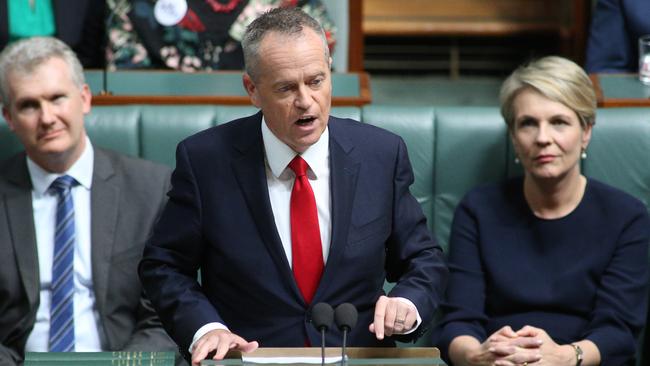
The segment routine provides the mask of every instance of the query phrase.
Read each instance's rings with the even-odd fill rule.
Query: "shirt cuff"
[[[221,329],[225,330],[229,330],[224,324],[217,322],[214,322],[206,324],[197,330],[189,347],[189,351],[191,355],[192,354],[194,349],[195,343],[203,336],[209,332],[213,330]]]
[[[417,308],[412,301],[402,297],[396,297],[394,298],[404,303],[408,304],[412,306],[416,309],[416,322],[414,326],[409,330],[405,332],[395,332],[394,334],[406,335],[411,333],[415,331],[420,325],[422,323],[422,319]]]

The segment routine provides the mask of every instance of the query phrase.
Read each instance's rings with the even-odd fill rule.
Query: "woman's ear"
[[[586,150],[591,138],[593,126],[593,124],[588,124],[583,128],[582,139],[582,146],[583,150]]]

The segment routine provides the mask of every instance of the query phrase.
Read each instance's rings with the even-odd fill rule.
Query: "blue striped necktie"
[[[50,188],[58,197],[52,271],[49,351],[54,352],[67,352],[74,351],[75,338],[74,329],[74,312],[73,305],[74,283],[74,270],[75,226],[73,201],[70,188],[77,183],[72,177],[66,175],[58,178],[53,182]]]

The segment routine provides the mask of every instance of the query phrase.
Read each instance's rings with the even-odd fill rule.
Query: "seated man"
[[[419,337],[425,330],[441,298],[447,273],[441,250],[428,231],[422,209],[408,190],[414,179],[405,144],[398,136],[370,125],[330,116],[331,94],[331,60],[323,30],[315,20],[296,8],[275,8],[249,24],[243,42],[246,70],[243,83],[254,105],[262,110],[257,114],[203,131],[179,143],[170,199],[143,254],[139,272],[145,288],[165,327],[184,352],[191,352],[194,365],[215,351],[213,358],[223,357],[228,349],[253,350],[259,345],[266,347],[296,347],[321,344],[318,332],[311,325],[311,306],[322,301],[333,306],[350,301],[359,309],[359,323],[347,338],[352,346],[394,346],[395,334],[405,341]],[[341,344],[341,333],[330,329],[327,345]],[[397,284],[386,297],[382,288],[386,278]],[[202,283],[196,282],[197,269],[201,269]]]
[[[136,269],[146,239],[163,206],[168,189],[169,169],[152,163],[127,157],[93,146],[85,132],[84,117],[91,109],[91,95],[78,60],[68,46],[55,38],[31,38],[11,44],[0,55],[0,89],[3,115],[9,127],[22,143],[25,150],[0,165],[0,337],[0,365],[21,363],[26,351],[151,351],[174,350],[175,346],[166,334],[150,304],[143,296]]]

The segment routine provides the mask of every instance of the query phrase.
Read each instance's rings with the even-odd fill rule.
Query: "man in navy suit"
[[[638,57],[638,40],[640,36],[650,34],[650,1],[644,0],[598,0],[591,23],[590,35],[587,46],[586,64],[585,68],[589,73],[616,72],[637,72],[639,68]]]
[[[349,301],[359,309],[359,323],[348,336],[352,346],[393,346],[395,339],[410,341],[424,333],[442,296],[447,274],[442,252],[426,228],[426,220],[419,205],[408,189],[414,178],[404,142],[398,136],[372,126],[330,116],[331,92],[330,55],[321,25],[298,9],[279,8],[262,15],[248,27],[243,43],[246,67],[243,83],[251,99],[261,112],[199,133],[178,144],[177,164],[167,205],[146,247],[139,270],[145,289],[168,332],[184,352],[191,352],[193,365],[212,354],[217,360],[233,347],[247,352],[258,347],[320,346],[320,336],[311,324],[311,306],[322,301],[335,306]],[[294,196],[308,185],[312,204],[294,203]],[[341,335],[337,330],[328,332],[327,345],[341,344]],[[385,279],[397,283],[387,296],[382,289]],[[293,165],[296,160],[308,168],[304,174]],[[316,232],[307,242],[302,239],[315,228]],[[195,279],[200,268],[201,284]],[[313,286],[308,285],[315,274]]]

